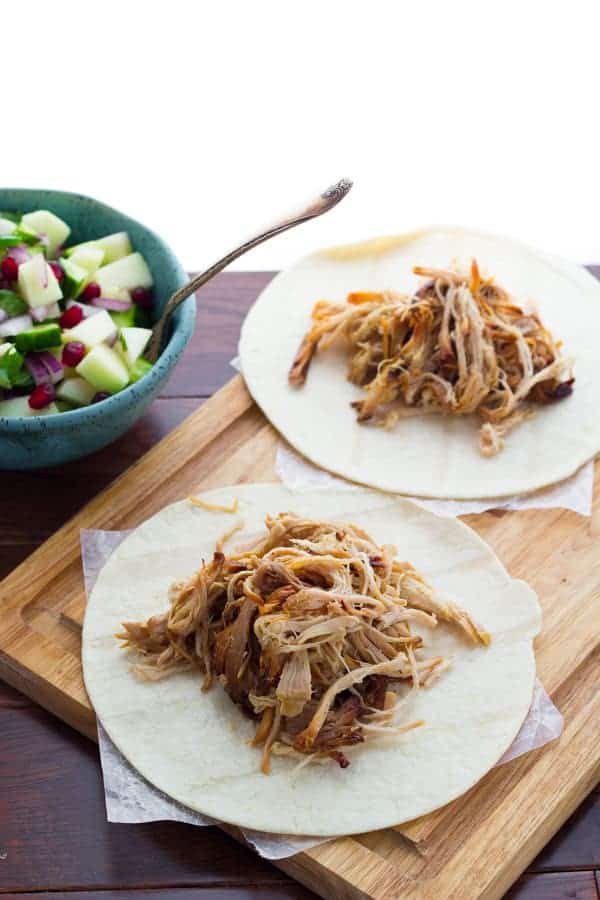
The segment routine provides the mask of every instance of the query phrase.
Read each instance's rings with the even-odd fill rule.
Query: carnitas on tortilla
[[[362,527],[347,522],[316,520],[289,513],[266,516],[266,532],[253,544],[226,556],[218,543],[212,559],[183,583],[174,584],[169,591],[170,608],[144,622],[125,622],[117,637],[137,658],[133,671],[152,681],[189,668],[203,674],[203,689],[208,690],[216,678],[234,702],[257,721],[253,744],[263,748],[261,769],[268,774],[271,753],[303,757],[305,762],[332,758],[344,769],[350,764],[344,750],[375,737],[402,733],[425,724],[421,721],[395,721],[399,693],[393,687],[408,684],[415,690],[423,689],[452,663],[449,658],[428,653],[427,641],[410,627],[416,622],[428,630],[450,624],[460,629],[468,640],[487,645],[490,637],[459,605],[443,603],[410,563],[397,561],[395,546],[379,546]]]

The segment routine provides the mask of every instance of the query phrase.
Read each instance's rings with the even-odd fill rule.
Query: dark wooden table
[[[305,900],[315,896],[215,828],[196,828],[171,822],[132,826],[106,823],[97,747],[0,682],[0,894],[22,898],[43,894],[44,898],[144,900],[167,897],[236,900],[243,898],[293,898]],[[273,273],[224,273],[202,291],[196,334],[163,396],[155,402],[143,419],[120,441],[89,458],[51,471],[28,473],[0,473],[0,578],[9,572],[74,513],[231,377],[230,359],[235,355],[240,323],[246,310]],[[600,790],[591,795],[526,871],[509,896],[514,900],[600,900]]]

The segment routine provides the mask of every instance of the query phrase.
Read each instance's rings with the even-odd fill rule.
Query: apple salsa
[[[21,215],[0,212],[0,417],[19,417],[60,413],[101,401],[140,379],[152,366],[143,356],[151,334],[152,276],[144,257],[135,251],[126,231],[69,246],[70,226],[50,211],[38,210]]]

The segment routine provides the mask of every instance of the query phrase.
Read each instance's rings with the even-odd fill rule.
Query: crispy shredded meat
[[[350,293],[345,304],[317,301],[312,313],[313,325],[303,339],[287,377],[291,386],[303,385],[316,350],[326,350],[341,337],[345,342],[350,356],[348,380],[365,389],[366,397],[353,403],[359,423],[370,422],[389,428],[412,410],[459,415],[478,414],[483,421],[478,445],[483,456],[493,456],[502,449],[506,433],[533,413],[532,404],[545,404],[564,399],[573,391],[572,360],[560,356],[560,344],[555,342],[536,314],[526,314],[502,288],[482,276],[474,259],[470,274],[417,267],[413,271],[427,280],[414,296],[392,293]]]
[[[413,627],[436,628],[439,620],[459,629],[471,642],[488,645],[490,637],[461,607],[441,601],[409,563],[396,561],[394,546],[379,546],[357,525],[308,520],[288,512],[266,518],[266,534],[251,546],[226,557],[218,548],[212,560],[186,581],[171,586],[169,610],[142,623],[126,622],[117,638],[138,655],[134,668],[140,676],[154,679],[191,667],[204,674],[204,690],[210,687],[215,676],[234,702],[257,721],[253,744],[263,748],[262,771],[268,774],[271,754],[295,755],[307,761],[333,758],[343,768],[350,764],[346,749],[383,734],[398,734],[424,724],[420,721],[397,724],[398,693],[402,684],[415,689],[425,687],[449,665],[449,659],[426,654],[426,641]]]

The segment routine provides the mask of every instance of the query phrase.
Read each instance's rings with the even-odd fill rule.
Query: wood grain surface
[[[106,823],[97,748],[7,686],[0,685],[0,892],[7,896],[32,896],[82,898],[163,898],[168,896],[217,898],[307,898],[315,896],[215,828],[196,829],[174,823],[157,823],[139,826],[113,825]],[[228,273],[220,276],[200,293],[197,331],[170,384],[141,421],[119,442],[87,459],[52,471],[29,473],[0,473],[0,574],[2,578],[91,498],[171,430],[231,376],[229,361],[235,353],[241,318],[258,292],[272,278],[272,273]],[[507,895],[512,900],[600,900],[597,872],[600,868],[600,794],[597,790],[585,801]]]

